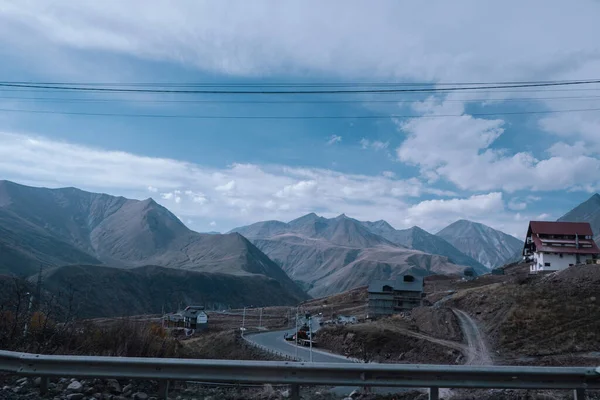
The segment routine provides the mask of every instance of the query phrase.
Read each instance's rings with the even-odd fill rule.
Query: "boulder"
[[[85,396],[81,393],[70,393],[72,394],[68,394],[66,397],[67,400],[82,400],[84,397]]]
[[[122,391],[121,387],[117,380],[113,379],[109,379],[108,381],[107,379],[107,386],[111,393],[116,394],[121,393]]]
[[[78,381],[74,380],[76,381],[73,381],[68,385],[66,390],[67,390],[68,393],[81,393],[83,389],[83,385]],[[73,399],[76,400],[78,399]]]
[[[132,396],[134,400],[148,400],[148,396],[146,393],[142,392],[138,392],[134,393],[133,396]]]

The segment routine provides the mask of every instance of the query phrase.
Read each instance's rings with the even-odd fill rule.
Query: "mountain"
[[[492,268],[501,266],[514,259],[515,255],[522,249],[523,245],[522,241],[512,236],[482,224],[466,220],[460,220],[451,224],[436,234],[451,244],[465,254],[476,260],[488,268]]]
[[[0,180],[0,271],[28,275],[38,270],[40,264],[47,266],[59,266],[75,264],[102,265],[126,269],[151,265],[209,273],[215,273],[278,281],[288,294],[282,298],[290,304],[306,298],[301,289],[289,279],[283,270],[240,234],[201,234],[190,230],[172,213],[151,199],[141,201],[88,192],[73,188],[51,189],[30,187]]]
[[[409,273],[422,276],[437,273],[461,273],[465,266],[453,264],[445,257],[426,253],[394,244],[389,240],[373,232],[360,222],[344,215],[329,219],[311,213],[287,223],[276,221],[265,221],[232,230],[249,238],[253,243],[286,271],[290,277],[304,286],[312,296],[324,296],[337,293],[366,284],[375,279],[391,279],[400,274]]]
[[[44,270],[43,285],[45,290],[58,295],[57,300],[66,309],[69,305],[69,291],[73,290],[73,301],[71,305],[78,317],[83,318],[136,315],[152,313],[160,313],[162,309],[169,310],[176,310],[180,304],[200,304],[210,309],[240,308],[246,306],[289,305],[289,294],[287,288],[274,279],[265,279],[259,275],[241,276],[227,274],[198,272],[189,270],[150,266],[125,269],[91,265],[70,265]]]
[[[485,274],[490,270],[471,257],[463,253],[447,241],[416,226],[403,230],[397,230],[385,221],[381,220],[374,222],[362,222],[363,226],[367,227],[370,231],[398,245],[432,254],[446,256],[451,263],[472,267],[478,274]]]
[[[587,200],[576,207],[558,219],[558,221],[573,222],[589,222],[592,228],[594,239],[596,242],[600,243],[600,195],[596,193]]]

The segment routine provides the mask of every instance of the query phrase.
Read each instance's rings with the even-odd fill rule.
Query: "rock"
[[[347,397],[342,400],[353,400],[351,397]]]
[[[113,395],[109,393],[103,393],[102,395],[102,399],[105,400],[112,400]]]
[[[155,397],[149,397],[149,399],[147,400],[157,400],[157,398]]]
[[[93,387],[87,387],[89,388],[85,388],[84,393],[89,396],[94,395],[92,394],[96,393],[96,389]]]
[[[354,391],[350,393],[349,397],[353,399],[354,399],[360,396],[360,391],[358,390],[354,390]]]
[[[285,391],[281,391],[281,396],[284,398],[288,398],[290,395],[290,391],[288,390],[283,390]]]
[[[146,393],[142,392],[138,392],[134,393],[133,396],[132,396],[134,400],[148,400],[148,396]]]
[[[124,387],[123,388],[123,394],[124,396],[128,396],[132,393],[133,389],[133,385],[131,384],[129,384]]]
[[[103,395],[102,394],[97,392],[98,393],[95,393],[91,396],[94,398],[98,400],[102,399]]]
[[[17,387],[12,388],[12,391],[17,394],[21,394],[25,392],[26,390],[25,388],[21,386],[17,386]]]
[[[124,396],[113,396],[113,400],[126,400],[128,399]]]
[[[67,400],[82,400],[84,397],[85,396],[81,393],[70,393],[72,394],[68,394],[66,397]]]
[[[1,389],[5,391],[11,390],[11,387],[9,386],[5,386]]]
[[[38,387],[42,384],[41,383],[42,378],[40,377],[36,377],[33,381],[33,385],[34,387]]]
[[[67,383],[68,381],[68,379],[66,378],[60,378],[59,383],[62,384]]]
[[[74,380],[68,385],[67,389],[66,389],[68,393],[81,393],[83,389],[83,385],[78,381]],[[73,400],[77,400],[79,399],[75,399]],[[81,399],[83,396],[82,394]]]
[[[122,391],[121,387],[117,380],[113,379],[109,379],[108,381],[107,379],[107,386],[111,393],[121,393]]]
[[[22,378],[21,378],[16,381],[17,384],[19,385],[23,385],[28,383],[28,378],[26,377]]]

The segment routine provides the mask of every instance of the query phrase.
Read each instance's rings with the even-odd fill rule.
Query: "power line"
[[[0,81],[0,84],[41,85],[64,86],[115,86],[170,87],[358,87],[362,86],[371,87],[410,86],[458,86],[481,85],[511,85],[534,84],[565,84],[594,82],[599,79],[579,79],[577,80],[543,80],[521,81],[491,81],[483,82],[479,81],[471,82],[437,82],[433,81],[429,82],[288,82],[284,83],[280,82],[269,82],[239,83],[231,82],[227,83],[217,82],[47,82],[25,81]]]
[[[383,100],[295,100],[288,101],[270,100],[163,100],[159,100],[155,99],[151,100],[137,99],[133,100],[119,99],[86,98],[50,97],[30,97],[0,96],[0,99],[19,100],[27,100],[44,102],[69,103],[105,103],[129,101],[136,103],[166,103],[189,104],[294,104],[326,104],[367,103],[419,103],[424,100],[389,99]],[[454,99],[445,99],[444,102],[462,102],[460,103],[505,101],[510,102],[522,102],[547,100],[589,100],[600,99],[600,96],[556,96],[552,97],[496,98],[464,99],[466,100]]]
[[[353,94],[368,93],[372,94],[379,93],[400,93],[415,92],[419,93],[440,92],[454,92],[468,90],[482,90],[505,89],[543,87],[566,86],[596,84],[600,83],[600,80],[590,80],[588,81],[577,81],[559,82],[498,85],[471,86],[467,87],[458,86],[439,88],[411,88],[375,89],[351,89],[341,90],[337,89],[317,90],[246,90],[242,91],[238,90],[187,90],[165,89],[113,88],[89,86],[57,86],[38,84],[0,83],[0,87],[4,87],[34,89],[49,89],[57,91],[111,92],[130,93],[161,93],[184,94],[222,94],[251,95],[260,94],[281,95],[322,94]]]
[[[547,114],[600,111],[600,108],[573,109],[559,110],[522,111],[510,112],[478,113],[456,114],[416,115],[386,115],[334,116],[257,116],[253,115],[249,116],[232,115],[226,116],[202,115],[182,115],[160,114],[137,114],[115,113],[72,112],[45,110],[3,109],[0,112],[30,113],[35,114],[48,114],[109,117],[144,118],[165,118],[188,119],[233,119],[256,120],[286,120],[317,119],[377,119],[400,118],[414,119],[452,117],[472,116],[477,117],[508,115],[524,115]]]

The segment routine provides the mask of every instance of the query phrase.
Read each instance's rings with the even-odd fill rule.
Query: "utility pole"
[[[242,330],[242,337],[244,336],[245,324],[246,307],[244,307],[243,310],[243,314],[242,327],[241,332]]]
[[[257,328],[261,329],[262,327],[262,321],[263,309],[261,306],[260,310],[259,325],[259,327]]]
[[[311,315],[308,319],[309,331],[309,343],[310,349],[309,347],[310,358],[310,362],[313,362],[312,343],[313,339],[312,334],[312,317]]]
[[[295,339],[295,343],[296,345],[295,350],[295,354],[296,360],[298,357],[298,309],[297,307],[296,314],[296,320]]]
[[[33,303],[33,299],[34,295],[31,293],[27,292],[26,295],[30,295],[29,300],[28,310],[25,323],[23,335],[26,336],[28,332],[28,324],[32,317],[31,315],[31,311]]]

